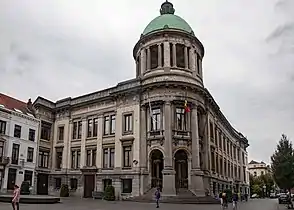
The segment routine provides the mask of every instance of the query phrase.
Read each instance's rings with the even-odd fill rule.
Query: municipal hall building
[[[62,184],[68,184],[71,196],[86,197],[91,197],[93,191],[103,192],[106,186],[111,185],[115,187],[115,194],[118,199],[131,196],[142,196],[154,188],[160,187],[164,196],[174,196],[188,192],[198,196],[210,195],[214,196],[225,189],[234,189],[244,193],[249,191],[249,180],[247,168],[247,154],[248,140],[238,131],[233,128],[208,90],[204,87],[202,62],[204,57],[204,47],[187,22],[176,14],[173,4],[166,1],[161,6],[159,16],[154,18],[145,28],[133,49],[133,57],[135,64],[136,77],[130,80],[120,82],[116,86],[73,98],[69,97],[58,101],[51,101],[43,97],[38,97],[33,104],[35,114],[41,121],[41,128],[38,153],[38,166],[36,170],[36,187],[37,194],[58,194]]]

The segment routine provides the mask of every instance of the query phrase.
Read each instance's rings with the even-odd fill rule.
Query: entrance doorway
[[[43,174],[39,173],[37,177],[37,194],[40,195],[48,195],[48,177],[49,175],[47,174]]]
[[[88,198],[92,197],[92,192],[94,191],[95,187],[95,175],[84,175],[84,197],[86,198]]]
[[[9,168],[8,172],[8,176],[7,189],[9,190],[13,190],[14,188],[15,183],[16,179],[17,169]]]
[[[163,177],[162,173],[163,167],[163,155],[161,151],[156,149],[152,151],[150,156],[151,162],[151,186],[152,188],[156,187],[160,187],[162,190],[162,183]]]
[[[188,160],[187,153],[183,150],[178,150],[175,155],[175,168],[176,174],[175,179],[176,187],[177,189],[184,188],[188,189]]]

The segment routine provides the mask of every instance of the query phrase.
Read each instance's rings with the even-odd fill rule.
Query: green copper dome
[[[147,26],[143,32],[143,36],[159,30],[166,29],[174,29],[183,31],[192,34],[194,34],[192,29],[186,21],[180,17],[174,14],[175,11],[172,3],[166,1],[161,5],[161,9],[160,11],[161,15],[152,20]]]

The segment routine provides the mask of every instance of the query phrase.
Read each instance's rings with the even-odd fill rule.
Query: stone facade
[[[226,188],[235,188],[244,192],[248,189],[248,182],[246,177],[247,155],[248,140],[231,126],[210,94],[203,84],[203,76],[202,61],[204,54],[204,49],[201,43],[194,35],[178,30],[166,28],[159,31],[142,36],[135,46],[133,55],[136,63],[136,78],[122,82],[111,88],[75,98],[67,98],[54,103],[39,96],[34,103],[36,114],[46,125],[50,134],[47,140],[40,138],[40,147],[49,152],[49,163],[38,169],[41,174],[48,174],[48,190],[50,194],[57,192],[63,182],[68,184],[72,190],[72,195],[83,197],[89,197],[91,191],[103,191],[106,185],[111,184],[115,187],[116,197],[121,198],[128,196],[138,196],[142,195],[153,187],[161,187],[164,196],[176,196],[182,188],[189,190],[198,196],[202,196],[206,193],[215,194]]]
[[[38,151],[37,143],[40,121],[31,114],[24,113],[20,110],[17,109],[13,110],[6,108],[3,104],[3,107],[0,106],[0,191],[5,193],[9,190],[13,190],[15,184],[21,187],[22,181],[27,181],[31,184],[33,193],[35,190],[35,185],[34,181],[35,177],[35,169],[37,161],[37,149]]]

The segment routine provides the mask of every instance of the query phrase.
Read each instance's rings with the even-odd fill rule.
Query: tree
[[[294,155],[293,151],[292,144],[289,140],[286,135],[282,134],[282,136],[273,155],[271,157],[271,161],[272,161],[271,165],[273,173],[273,177],[276,183],[281,189],[288,190],[290,191],[294,186]]]

